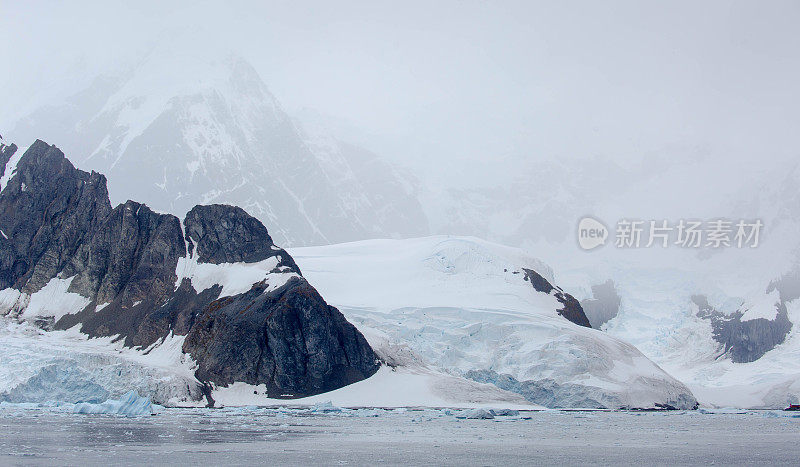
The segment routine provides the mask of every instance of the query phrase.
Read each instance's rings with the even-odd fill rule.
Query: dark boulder
[[[238,381],[256,385],[265,383],[269,397],[303,397],[331,390],[366,378],[378,370],[377,359],[361,334],[334,308],[327,305],[317,291],[302,278],[296,277],[277,290],[265,293],[264,285],[255,287],[245,294],[223,298],[212,303],[199,316],[184,342],[184,351],[192,355],[198,365],[197,375],[199,379],[225,385]]]
[[[300,273],[299,270],[291,257],[283,250],[276,247],[263,224],[257,219],[249,215],[239,207],[215,204],[196,206],[187,213],[184,223],[190,252],[195,254],[199,262],[217,264],[242,262],[249,263],[258,262],[274,256],[279,257],[278,267]]]

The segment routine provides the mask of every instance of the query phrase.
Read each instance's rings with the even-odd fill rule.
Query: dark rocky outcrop
[[[119,335],[124,337],[127,346],[148,346],[167,334],[175,323],[164,323],[156,329],[144,326],[152,321],[146,317],[159,309],[174,296],[187,290],[175,290],[177,258],[185,255],[185,246],[179,220],[174,216],[155,213],[146,206],[130,201],[114,208],[90,239],[84,243],[64,270],[63,277],[74,277],[69,290],[95,300],[82,313],[64,316],[56,325],[60,328],[68,328],[80,323],[84,332],[90,335]],[[98,312],[95,307],[108,303]]]
[[[119,336],[127,346],[146,348],[171,333],[186,336],[183,350],[198,362],[197,378],[204,384],[223,385],[241,381],[256,385],[265,384],[270,397],[305,396],[333,389],[364,379],[377,371],[377,358],[361,334],[304,279],[289,253],[275,246],[264,225],[240,208],[225,205],[197,206],[187,214],[182,227],[178,217],[154,212],[145,205],[131,201],[111,209],[104,175],[77,170],[58,148],[38,140],[21,156],[14,176],[0,194],[0,227],[5,235],[0,236],[0,289],[12,287],[27,294],[36,293],[53,278],[72,278],[68,290],[92,301],[85,309],[47,324],[63,330],[78,325],[88,336]],[[196,292],[189,278],[177,278],[178,260],[188,255],[199,264],[253,263],[277,256],[277,265],[268,273],[290,278],[278,288],[269,288],[266,279],[244,293],[220,298],[222,287],[218,285]]]
[[[729,315],[723,313],[713,308],[708,302],[707,297],[700,295],[691,296],[692,301],[698,306],[698,317],[709,320],[712,324],[713,338],[722,346],[722,355],[729,355],[732,361],[738,363],[752,362],[761,358],[764,354],[783,342],[791,329],[792,324],[788,317],[788,312],[785,301],[782,299],[775,304],[777,311],[776,317],[772,320],[760,318],[745,321],[741,320],[745,311],[739,310]]]
[[[5,173],[6,166],[11,158],[16,152],[18,148],[15,144],[7,145],[0,143],[0,177],[6,174]]]
[[[129,304],[142,300],[151,299],[162,302],[173,292],[176,278],[175,270],[179,256],[184,256],[185,248],[179,220],[173,216],[155,213],[146,206],[132,201],[128,201],[112,210],[88,241],[83,243],[64,270],[65,277],[75,276],[71,288],[82,295],[95,298],[98,303],[105,303],[117,300]]]
[[[0,244],[0,289],[10,287],[29,293],[39,290],[66,267],[82,244],[95,232],[111,210],[105,177],[94,172],[90,174],[75,169],[58,148],[37,140],[19,160],[14,176],[0,194],[0,227],[8,238]]]
[[[581,306],[580,302],[571,295],[564,292],[560,287],[554,286],[546,279],[538,273],[532,269],[522,268],[524,275],[524,280],[530,282],[535,290],[542,293],[551,294],[562,304],[562,308],[557,310],[558,314],[578,325],[590,328],[592,327]]]
[[[613,318],[618,314],[621,303],[621,298],[618,294],[614,282],[609,279],[605,283],[597,284],[592,286],[592,297],[585,299],[580,302],[582,308],[593,328],[598,329],[604,324]]]
[[[782,302],[788,302],[800,298],[800,266],[794,266],[796,267],[786,274],[770,283],[767,288],[766,293],[770,293],[776,290],[779,292],[779,296]]]
[[[295,278],[279,289],[264,294],[264,285],[256,287],[244,294],[219,300],[202,312],[186,338],[184,348],[198,363],[197,375],[200,379],[225,384],[242,381],[252,384],[266,384],[268,393],[281,397],[300,397],[330,390],[361,380],[370,375],[375,363],[375,357],[363,337],[335,308],[328,306],[314,288],[303,280]]]
[[[276,247],[263,224],[240,208],[224,205],[199,205],[190,210],[184,221],[189,252],[196,254],[199,262],[213,264],[243,262],[257,262],[275,256],[279,257],[278,267],[283,271],[301,272],[289,254]]]

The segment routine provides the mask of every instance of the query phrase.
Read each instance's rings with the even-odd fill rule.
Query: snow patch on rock
[[[746,301],[742,308],[746,310],[740,320],[743,322],[758,319],[774,320],[778,313],[778,305],[780,302],[780,292],[776,289],[771,292],[759,296]]]
[[[199,293],[217,285],[222,287],[220,298],[244,293],[251,289],[253,285],[265,280],[268,286],[265,292],[273,291],[284,285],[293,277],[300,277],[294,273],[283,273],[271,272],[278,266],[279,258],[275,256],[253,263],[243,263],[245,262],[215,264],[198,262],[196,256],[188,256],[179,259],[176,268],[177,281],[176,287],[180,285],[183,279],[189,279],[193,288]]]
[[[0,192],[4,189],[16,173],[16,167],[23,154],[27,151],[28,147],[20,147],[9,160],[6,165],[4,173],[2,177],[0,177]]]
[[[67,292],[75,276],[73,276],[65,279],[56,277],[52,279],[40,290],[30,295],[29,300],[22,315],[24,318],[53,317],[56,321],[65,315],[77,313],[84,309],[92,300],[77,293]]]

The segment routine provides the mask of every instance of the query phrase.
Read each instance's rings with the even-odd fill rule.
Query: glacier
[[[311,405],[329,400],[340,406],[421,406],[507,408],[564,407],[628,408],[660,406],[691,409],[697,403],[689,390],[629,344],[600,331],[576,325],[556,313],[560,305],[555,296],[534,290],[521,268],[534,267],[550,281],[554,273],[545,264],[519,250],[468,237],[435,236],[408,240],[375,240],[319,247],[296,248],[290,251],[308,276],[361,332],[386,365],[369,379],[317,396],[293,400],[292,404]],[[24,319],[4,317],[0,353],[5,356],[0,367],[0,400],[11,402],[39,402],[52,401],[97,403],[122,396],[132,389],[157,404],[171,406],[203,406],[203,388],[194,377],[195,362],[181,351],[183,336],[169,336],[146,348],[129,348],[113,337],[91,339],[74,328],[64,331],[45,331]],[[199,275],[188,257],[177,269],[178,276],[190,278],[195,289],[208,287],[212,279],[238,289],[246,282],[268,276],[275,264],[215,265]],[[266,388],[238,383],[225,387],[211,386],[211,396],[220,405],[279,405],[283,401],[266,397]]]
[[[73,408],[73,413],[78,414],[99,414],[122,415],[129,417],[133,417],[153,415],[156,409],[148,398],[139,396],[135,390],[131,390],[118,399],[109,399],[100,403],[95,403],[85,402],[76,404]]]
[[[715,337],[714,320],[731,323],[741,314],[742,324],[751,324],[755,321],[778,324],[775,290],[768,292],[770,277],[775,277],[775,272],[770,272],[770,266],[780,268],[780,262],[766,262],[760,267],[754,266],[748,274],[741,274],[733,264],[723,264],[737,259],[720,256],[710,264],[676,255],[676,264],[666,267],[656,267],[637,261],[600,262],[601,266],[590,269],[582,266],[560,269],[560,280],[576,291],[577,298],[586,299],[592,295],[589,285],[601,283],[611,278],[620,297],[617,313],[600,327],[604,332],[633,344],[649,358],[688,386],[702,405],[712,407],[734,407],[768,409],[781,409],[800,400],[800,299],[784,296],[788,331],[781,343],[756,354],[753,361],[737,362]],[[718,314],[714,319],[702,314],[695,297],[703,297]]]
[[[470,237],[434,236],[407,240],[374,240],[327,246],[295,248],[290,252],[304,268],[304,274],[363,332],[373,349],[387,361],[392,362],[397,348],[407,349],[408,353],[398,364],[412,360],[452,374],[492,384],[523,396],[531,403],[554,407],[651,407],[660,404],[683,408],[693,408],[695,400],[690,391],[631,345],[600,331],[577,326],[557,314],[558,303],[552,295],[537,292],[525,281],[522,267],[535,267],[552,280],[552,271],[523,251]]]
[[[185,336],[169,336],[148,349],[134,349],[123,346],[121,342],[112,338],[90,338],[75,328],[65,331],[45,331],[29,322],[3,317],[0,320],[0,386],[0,401],[19,403],[41,403],[52,402],[75,403],[100,403],[110,398],[117,398],[134,389],[155,402],[164,405],[199,405],[202,397],[201,387],[194,376],[194,362],[180,350]]]

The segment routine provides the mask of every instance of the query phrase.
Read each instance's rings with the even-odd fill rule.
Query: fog
[[[420,197],[434,218],[443,208],[433,205],[449,188],[502,190],[487,203],[527,205],[524,191],[543,199],[562,189],[565,207],[551,208],[562,216],[559,223],[572,225],[578,214],[595,213],[648,218],[730,215],[717,209],[742,202],[742,190],[754,190],[796,159],[799,97],[800,4],[790,2],[485,2],[144,2],[134,4],[109,2],[2,2],[0,21],[0,58],[6,70],[0,77],[4,103],[0,112],[0,128],[4,131],[35,108],[84,88],[97,75],[131,68],[153,46],[168,43],[195,49],[222,45],[250,61],[282,106],[292,115],[313,114],[326,121],[340,138],[360,145],[408,169],[427,187]],[[434,233],[483,233],[449,227],[432,222]],[[500,220],[499,231],[514,230],[518,223]],[[524,244],[521,238],[501,236],[495,239]],[[761,206],[747,212],[761,215]],[[570,182],[547,185],[553,179]]]
[[[318,304],[290,265],[335,308],[304,307],[302,315],[331,317],[337,308],[363,332],[382,360],[410,367],[418,387],[454,387],[476,404],[473,387],[418,374],[415,365],[514,391],[532,403],[558,407],[694,407],[784,408],[800,398],[800,33],[799,1],[350,1],[206,1],[0,1],[0,135],[0,284],[0,317],[62,326],[83,323],[99,335],[114,334],[118,315],[131,343],[169,331],[163,352],[150,353],[159,365],[190,348],[195,326],[181,322],[213,323],[208,348],[225,346],[229,330],[264,324],[300,295]],[[8,339],[21,368],[32,358],[55,377],[49,360],[27,350],[30,335],[41,345],[46,332],[12,325],[2,333],[25,331],[24,340]],[[44,395],[78,383],[54,384],[39,374],[12,389]],[[104,174],[85,180],[42,144],[25,149],[38,138],[61,149],[75,167]],[[195,229],[187,213],[211,203],[244,209],[215,208]],[[230,389],[237,403],[262,403],[244,386]],[[178,392],[156,380],[171,396],[184,393],[185,359],[181,358]],[[684,221],[695,225],[696,242],[688,242]],[[338,336],[353,335],[310,317]],[[275,244],[292,254],[292,261],[266,246]],[[88,377],[106,381],[105,366]],[[114,211],[106,216],[105,188]],[[77,215],[70,206],[95,206]],[[84,349],[77,363],[96,354]],[[175,218],[183,219],[184,244]],[[340,359],[336,350],[315,352]],[[578,328],[588,322],[604,332]],[[638,239],[626,236],[638,224]],[[437,407],[451,403],[436,395]]]
[[[64,85],[62,76],[100,71],[156,41],[168,40],[174,31],[212,37],[229,45],[253,63],[277,98],[289,109],[311,108],[340,119],[363,133],[364,140],[389,155],[420,161],[445,160],[463,163],[548,157],[601,155],[628,162],[654,152],[697,147],[722,160],[788,156],[798,123],[800,67],[798,63],[800,6],[795,2],[669,2],[632,2],[375,2],[279,2],[135,2],[2,2],[0,52],[7,71],[1,78],[4,91],[3,123],[19,118],[15,110],[44,88]]]

